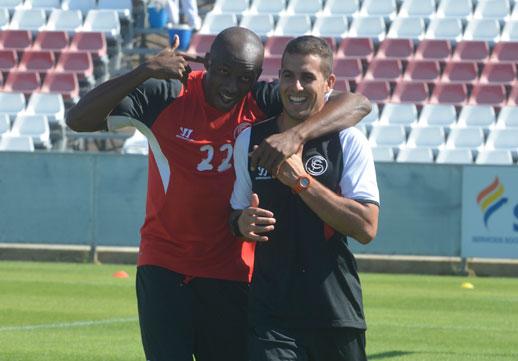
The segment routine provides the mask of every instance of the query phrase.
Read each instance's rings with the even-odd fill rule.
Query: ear
[[[326,81],[327,88],[326,91],[329,91],[334,88],[334,86],[336,82],[336,78],[335,74],[331,73],[328,77]]]

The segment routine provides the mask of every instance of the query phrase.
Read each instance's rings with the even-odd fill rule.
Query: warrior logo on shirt
[[[327,170],[328,166],[327,160],[323,157],[319,155],[314,155],[307,160],[305,164],[305,168],[308,173],[313,176],[317,176],[321,175]]]
[[[272,179],[272,178],[268,173],[267,169],[266,169],[262,167],[257,167],[257,176],[254,178],[257,180],[263,180]]]
[[[191,138],[193,131],[193,129],[182,127],[180,127],[179,132],[180,133],[175,136],[178,138],[191,141],[193,139]]]

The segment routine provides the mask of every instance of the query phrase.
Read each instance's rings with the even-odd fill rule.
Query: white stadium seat
[[[348,28],[348,21],[346,16],[340,15],[323,15],[317,17],[313,28],[312,35],[319,37],[326,37],[343,38],[347,36]]]
[[[395,0],[363,0],[363,3],[360,12],[361,15],[366,16],[380,16],[386,19],[391,19],[395,18],[397,9]]]
[[[24,0],[0,0],[0,7],[9,9],[10,11],[14,11],[14,9],[23,7],[24,5]]]
[[[378,125],[373,127],[370,134],[369,139],[371,146],[398,147],[403,146],[406,142],[406,137],[405,128],[400,125]]]
[[[427,104],[423,106],[419,119],[419,126],[439,126],[450,127],[456,123],[456,113],[454,105],[448,104]]]
[[[73,33],[81,30],[83,24],[81,11],[77,10],[68,10],[54,9],[51,13],[45,29],[52,31],[65,31],[71,33]]]
[[[201,34],[217,34],[223,30],[229,27],[236,26],[237,24],[237,18],[235,14],[218,14],[210,13],[206,16],[200,31]]]
[[[408,127],[416,123],[417,119],[417,109],[414,104],[406,103],[387,103],[384,107],[379,120],[380,124],[398,124],[403,125]]]
[[[435,0],[404,0],[401,6],[401,8],[398,14],[398,17],[424,17],[428,18],[435,14]]]
[[[272,14],[244,14],[239,26],[247,28],[251,30],[259,36],[268,37],[272,35],[274,31],[274,18]]]
[[[367,125],[367,126],[379,120],[379,109],[377,104],[376,103],[372,103],[371,105],[371,109],[370,113],[365,116],[360,122],[360,124]]]
[[[9,25],[9,29],[18,30],[18,29],[36,31],[43,30],[46,24],[46,15],[44,10],[40,9],[16,9]]]
[[[26,110],[25,114],[35,115],[37,114],[46,116],[50,124],[56,123],[65,126],[64,118],[65,108],[63,98],[61,94],[55,93],[41,93],[37,92],[33,93],[29,99]]]
[[[503,165],[509,165],[513,164],[513,160],[512,153],[508,150],[488,150],[484,149],[479,152],[476,159],[476,163],[479,164]]]
[[[314,15],[322,11],[322,0],[289,0],[285,13],[291,15],[295,14],[299,14]]]
[[[457,126],[460,127],[469,127],[473,126],[478,127],[488,128],[495,124],[495,111],[493,107],[488,105],[466,105],[462,107],[459,116]]]
[[[147,138],[142,134],[139,130],[135,129],[135,133],[130,138],[126,139],[123,145],[122,152],[126,154],[140,154],[147,155],[149,150]]]
[[[32,137],[28,136],[21,136],[7,135],[0,138],[0,151],[30,151],[28,152],[34,151],[34,145]]]
[[[425,35],[425,39],[442,39],[459,41],[462,37],[462,23],[460,19],[456,18],[432,18],[429,25]]]
[[[118,12],[119,18],[124,19],[131,19],[131,11],[133,7],[132,0],[98,0],[97,8],[100,10],[114,10]]]
[[[473,155],[470,149],[441,149],[438,154],[436,161],[436,163],[443,164],[469,164],[473,163]]]
[[[448,0],[446,1],[440,1],[437,10],[436,16],[440,18],[458,18],[467,19],[471,17],[472,13],[472,0]]]
[[[120,36],[120,24],[117,12],[113,10],[90,10],[87,15],[83,25],[82,31],[97,32],[103,32],[107,37],[114,38]]]
[[[32,115],[22,114],[17,116],[11,131],[13,135],[18,136],[28,136],[32,137],[34,144],[38,146],[42,146],[46,148],[50,148],[50,133],[49,124],[46,116],[42,115]]]
[[[239,14],[245,12],[248,8],[248,0],[216,0],[216,1],[212,10],[211,13],[217,14],[224,13]]]
[[[96,9],[97,3],[96,5],[96,0],[63,0],[62,4],[62,8],[65,10],[80,10],[83,14],[87,14],[90,10],[92,10]]]
[[[393,20],[387,35],[387,38],[400,38],[419,39],[423,38],[425,31],[425,23],[423,19],[418,17],[399,17]]]
[[[433,153],[432,148],[422,147],[420,148],[404,148],[400,149],[397,158],[397,162],[422,163],[433,163]]]
[[[500,25],[498,21],[494,19],[471,19],[468,23],[464,33],[463,40],[477,40],[495,42],[499,40],[500,34]]]
[[[499,114],[496,126],[498,128],[518,128],[518,106],[503,106]]]
[[[491,131],[486,142],[486,149],[505,149],[513,151],[518,151],[518,129],[510,128],[505,129],[495,129]]]
[[[473,128],[458,128],[452,129],[448,137],[447,143],[445,148],[451,149],[455,148],[466,149],[479,150],[483,147],[484,143],[484,131],[480,128]]]
[[[284,15],[279,18],[274,34],[277,36],[296,36],[307,35],[311,34],[312,26],[310,17],[307,15]]]
[[[392,148],[393,147],[380,147],[374,146],[371,148],[372,152],[374,161],[379,162],[393,162],[394,160],[394,152]]]
[[[330,15],[346,15],[349,19],[358,12],[360,8],[360,4],[359,0],[326,0],[323,10],[323,14]]]
[[[9,10],[6,8],[0,8],[0,30],[4,30],[8,28],[9,27],[10,19]]]
[[[247,12],[254,14],[271,14],[277,17],[279,13],[284,13],[286,6],[285,0],[252,0],[251,6]]]
[[[25,109],[26,103],[25,98],[23,93],[15,92],[0,92],[0,113],[4,113],[9,114],[13,121],[17,114],[23,112]]]
[[[518,19],[514,20],[510,20],[506,22],[503,29],[501,34],[500,41],[518,41]]]
[[[10,114],[0,113],[0,137],[7,135],[10,131],[10,119],[9,115]]]
[[[508,0],[479,0],[476,7],[473,17],[480,19],[489,19],[504,20],[509,14],[510,9]]]
[[[349,30],[348,36],[352,37],[371,38],[377,41],[381,41],[385,38],[386,32],[386,26],[383,17],[373,16],[355,16],[353,20]]]
[[[25,7],[28,8],[37,9],[41,9],[45,10],[48,15],[53,9],[61,9],[61,0],[26,0],[25,3]]]
[[[438,126],[430,126],[428,127],[419,127],[413,128],[410,132],[407,144],[407,147],[413,148],[416,147],[426,147],[435,149],[441,147],[445,142],[445,133],[443,128]]]

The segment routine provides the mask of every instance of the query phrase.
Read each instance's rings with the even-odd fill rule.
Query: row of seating
[[[51,125],[65,125],[64,117],[65,111],[65,107],[62,95],[57,93],[48,93],[36,92],[31,94],[27,101],[23,93],[19,92],[0,92],[0,117],[8,116],[11,122],[15,120],[16,116],[21,114],[32,115],[45,115]]]
[[[7,8],[0,8],[0,30],[27,30],[36,32],[45,30],[56,31],[65,31],[72,34],[76,32],[103,32],[108,38],[116,38],[120,36],[121,26],[117,11],[113,10],[89,10],[84,20],[81,11],[77,10],[66,10],[56,9],[52,10],[48,19],[43,9],[16,9],[11,19]]]
[[[48,12],[52,11],[53,9],[74,10],[78,10],[86,14],[90,10],[98,9],[105,10],[116,10],[123,16],[131,15],[132,4],[132,0],[0,0],[0,7],[4,7],[12,12],[18,9],[42,9]]]
[[[52,93],[60,93],[66,101],[75,102],[79,101],[80,90],[78,77],[76,73],[70,73],[51,70],[42,77],[39,72],[16,71],[12,71],[7,75],[7,79],[0,89],[1,92],[19,92],[23,93],[27,96],[35,92]]]
[[[48,119],[45,115],[35,114],[21,114],[17,116],[11,128],[9,121],[9,116],[6,114],[0,114],[0,138],[6,138],[22,136],[31,138],[33,146],[40,148],[48,149],[51,147],[50,134],[50,127]]]

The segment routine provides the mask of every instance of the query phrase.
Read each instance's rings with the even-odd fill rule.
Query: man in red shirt
[[[247,29],[235,27],[225,30],[217,36],[205,61],[207,72],[190,72],[184,57],[174,51],[179,42],[128,73],[104,83],[87,94],[67,114],[67,124],[76,131],[92,131],[133,125],[147,137],[150,148],[146,218],[142,227],[137,276],[137,294],[142,340],[147,361],[192,360],[193,353],[197,360],[244,360],[246,356],[246,310],[248,282],[253,260],[253,248],[233,237],[227,222],[230,211],[229,202],[234,180],[232,165],[233,145],[238,133],[254,122],[279,113],[281,108],[277,83],[258,82],[263,58],[263,46],[257,35]],[[299,149],[305,141],[329,132],[356,124],[371,108],[362,96],[343,94],[329,101],[325,108],[302,126],[270,138],[253,153],[251,165],[275,171],[281,162]]]

